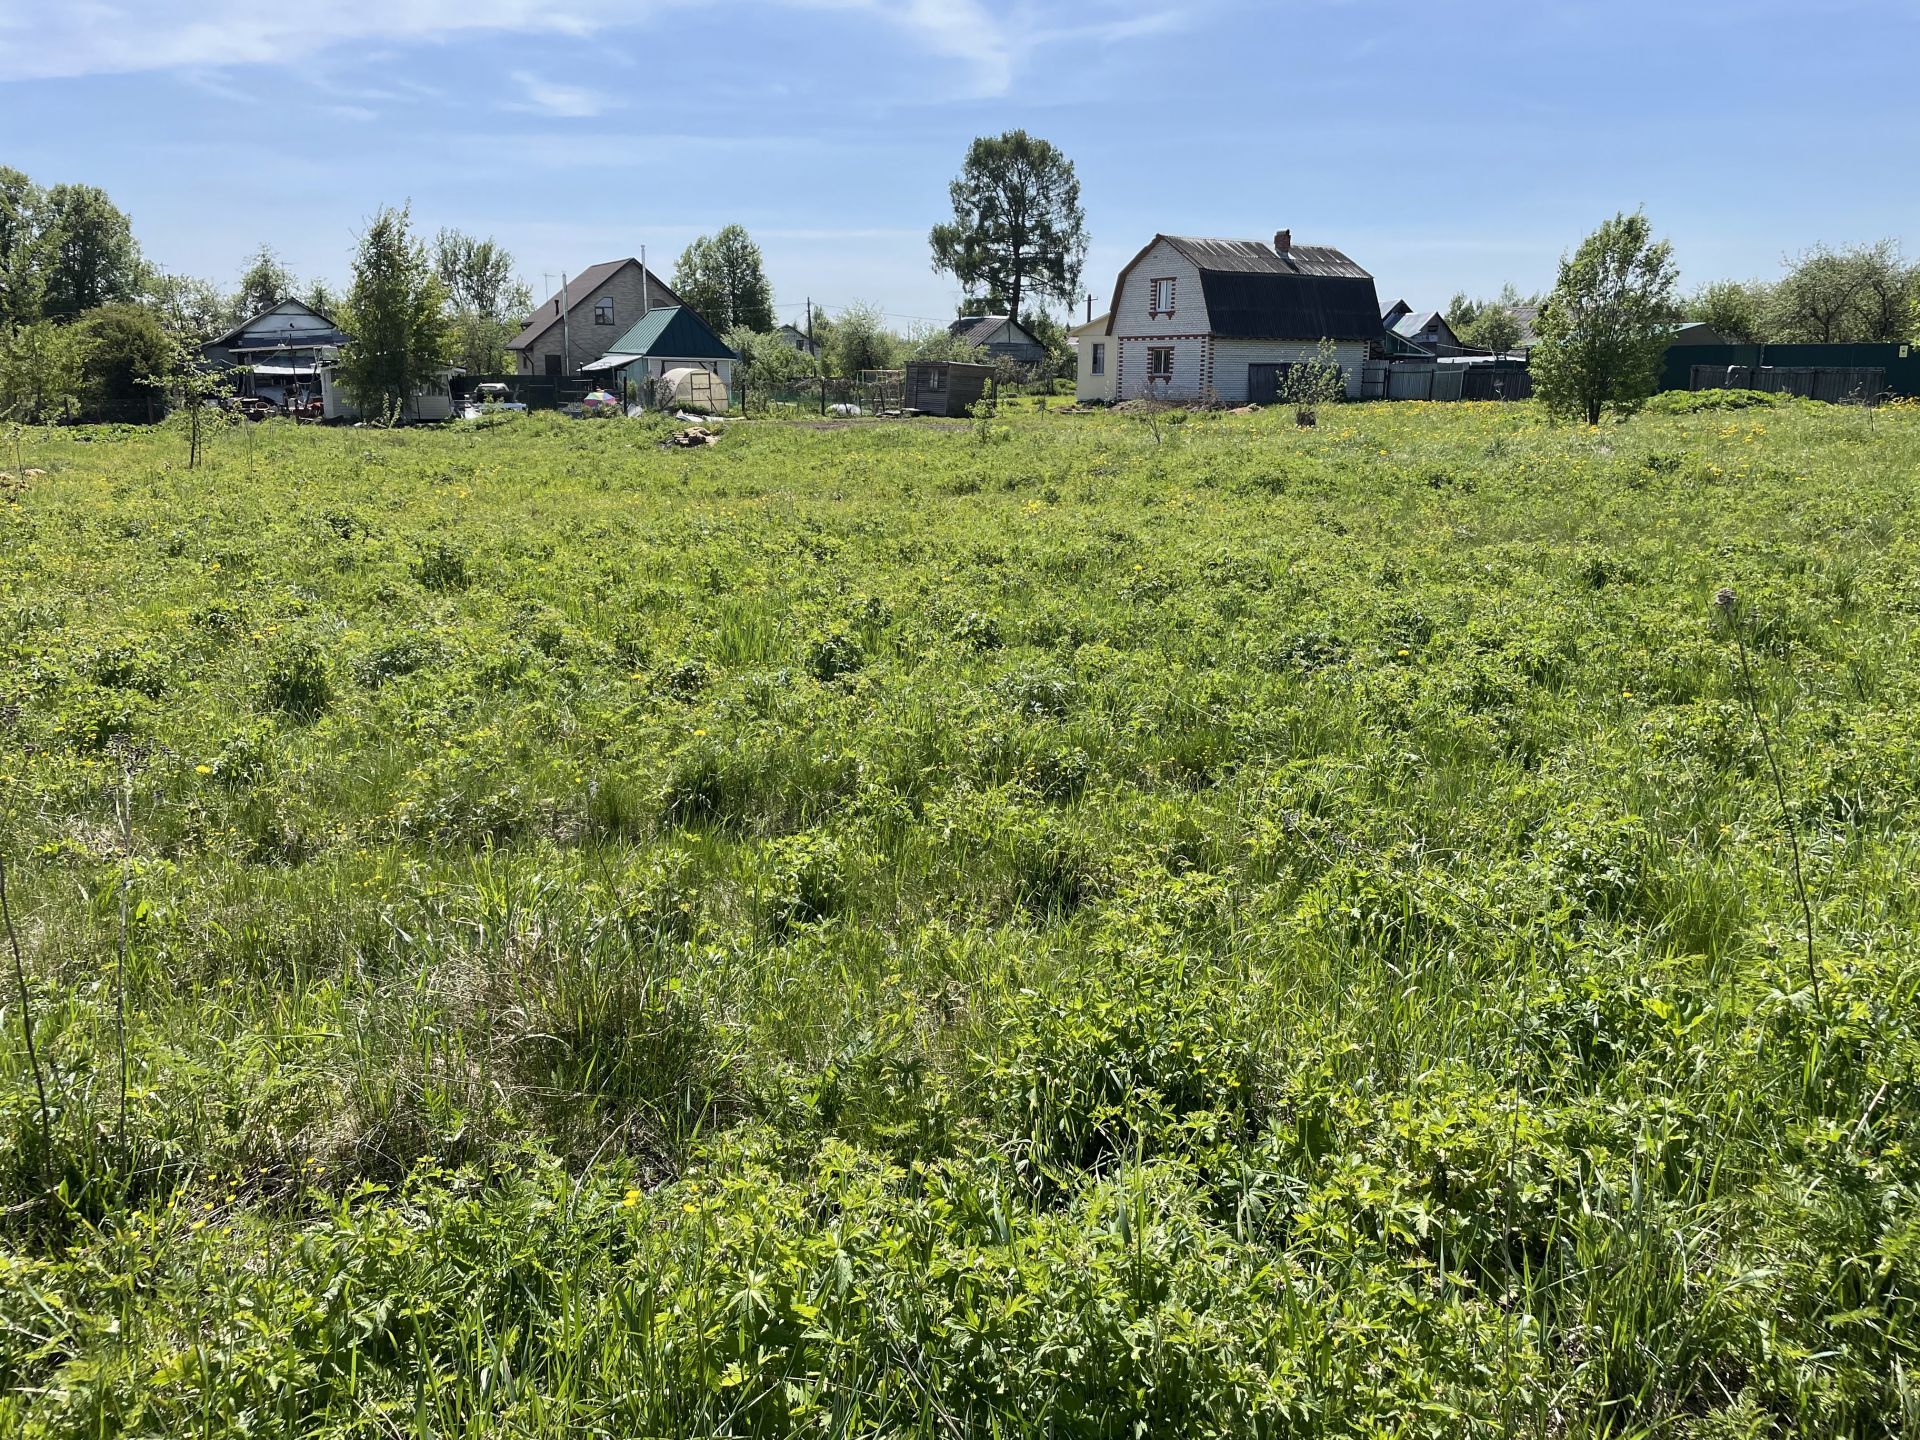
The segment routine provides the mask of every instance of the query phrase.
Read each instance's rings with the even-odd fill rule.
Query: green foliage
[[[1884,343],[1909,341],[1920,337],[1920,263],[1907,262],[1896,241],[1886,240],[1839,250],[1819,244],[1787,262],[1784,276],[1765,294],[1765,339],[1775,343]]]
[[[294,296],[298,283],[295,276],[281,261],[271,246],[263,242],[251,257],[237,284],[228,318],[229,326],[238,325]]]
[[[1721,280],[1704,286],[1685,302],[1684,311],[1686,319],[1704,322],[1731,343],[1754,343],[1771,338],[1767,316],[1772,303],[1770,289],[1763,284]]]
[[[491,239],[481,240],[455,230],[443,229],[435,237],[432,254],[435,272],[445,293],[449,312],[451,359],[472,375],[507,373],[516,368],[506,345],[517,335],[534,302],[529,289],[514,275],[512,255]]]
[[[1281,398],[1282,402],[1293,407],[1297,425],[1308,426],[1317,423],[1318,408],[1323,405],[1336,403],[1347,395],[1346,374],[1339,362],[1337,345],[1330,338],[1318,341],[1312,358],[1293,364],[1286,373]]]
[[[1523,336],[1522,327],[1510,308],[1500,303],[1491,303],[1479,308],[1471,320],[1463,327],[1456,327],[1455,332],[1463,343],[1498,354],[1504,354],[1514,348]]]
[[[88,339],[83,329],[43,320],[9,326],[0,331],[0,412],[11,418],[40,423],[63,419],[75,412],[87,387]]]
[[[1920,409],[1852,410],[1718,392],[1661,398],[1605,434],[1549,424],[1536,406],[1343,405],[1302,430],[1287,411],[1189,415],[1159,442],[1126,415],[1001,410],[989,445],[945,421],[831,428],[753,420],[704,450],[660,449],[650,428],[549,417],[389,434],[269,423],[209,431],[190,471],[175,434],[125,427],[19,428],[0,483],[0,840],[50,1108],[48,1147],[10,986],[0,1038],[0,1432],[9,1435],[1444,1436],[1881,1434],[1912,1426],[1920,1292],[1920,1004],[1915,616]],[[1752,713],[1764,715],[1813,901],[1815,989],[1807,972],[1787,838]],[[127,1154],[119,1148],[115,988],[126,899]],[[1735,585],[1757,699],[1751,711],[1715,589]]]
[[[89,311],[75,324],[84,345],[83,381],[86,401],[101,417],[112,420],[144,419],[146,402],[155,398],[155,379],[168,380],[175,362],[175,347],[154,310],[142,305],[114,304]]]
[[[41,212],[45,268],[41,298],[42,312],[51,319],[72,319],[95,307],[134,300],[142,287],[144,266],[128,219],[97,186],[58,183],[47,190]]]
[[[862,303],[842,309],[821,338],[823,367],[826,374],[841,377],[856,377],[861,371],[897,368],[903,360],[903,342],[886,328],[882,314],[877,307]]]
[[[714,235],[697,237],[680,255],[672,279],[672,289],[707,322],[716,334],[739,328],[761,333],[774,329],[771,286],[765,274],[761,253],[742,226],[730,223]]]
[[[1071,161],[1052,144],[1017,128],[997,136],[976,138],[968,148],[961,172],[949,186],[953,220],[934,226],[930,236],[934,270],[951,273],[967,291],[1005,299],[1008,314],[1019,315],[1034,302],[1050,299],[1069,306],[1076,300],[1088,242],[1077,177]]]
[[[1530,362],[1536,392],[1553,414],[1579,417],[1594,426],[1605,412],[1630,413],[1652,394],[1666,344],[1662,327],[1677,313],[1674,289],[1676,274],[1668,241],[1654,241],[1645,214],[1618,214],[1594,232],[1560,265],[1558,281],[1539,312]]]
[[[342,352],[338,369],[339,381],[358,410],[373,419],[403,413],[414,394],[433,381],[448,362],[449,330],[445,312],[446,290],[432,268],[426,247],[412,236],[408,208],[380,210],[359,240],[353,267],[353,280],[338,322],[354,339]]]

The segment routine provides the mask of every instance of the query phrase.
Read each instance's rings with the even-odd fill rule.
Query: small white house
[[[1077,356],[1076,379],[1076,401],[1083,403],[1112,403],[1115,394],[1114,379],[1115,368],[1111,362],[1113,347],[1107,331],[1110,315],[1104,314],[1068,331],[1068,337],[1075,347]]]
[[[1383,333],[1373,277],[1339,250],[1321,246],[1296,246],[1285,229],[1266,242],[1157,235],[1119,274],[1104,334],[1114,399],[1123,401],[1146,393],[1177,400],[1213,400],[1223,404],[1273,403],[1291,366],[1313,358],[1322,339],[1332,341],[1352,399],[1361,396],[1363,369],[1370,347]]]
[[[402,418],[417,421],[440,421],[452,418],[453,410],[450,377],[461,372],[459,367],[447,367],[440,370],[410,398],[402,413]],[[336,365],[326,364],[320,369],[320,394],[322,402],[322,418],[327,421],[350,421],[364,418],[340,384]]]

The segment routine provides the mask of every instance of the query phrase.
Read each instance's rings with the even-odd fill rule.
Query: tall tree
[[[0,324],[27,323],[40,318],[48,248],[45,230],[46,193],[25,174],[9,167],[0,166]]]
[[[146,298],[157,312],[162,326],[171,337],[190,347],[197,347],[230,327],[233,302],[212,283],[196,277],[155,272],[147,278]]]
[[[271,308],[294,295],[297,283],[294,275],[281,261],[270,245],[263,242],[252,255],[240,278],[233,302],[233,323],[237,324]]]
[[[1806,343],[1895,342],[1914,338],[1916,307],[1920,307],[1920,266],[1907,265],[1896,242],[1886,241],[1838,250],[1819,244],[1791,260],[1782,279],[1773,287],[1766,317],[1773,341]]]
[[[1686,318],[1704,323],[1732,343],[1750,344],[1769,339],[1765,316],[1771,304],[1770,287],[1758,282],[1718,281],[1704,286],[1687,299],[1683,308]]]
[[[713,236],[700,236],[681,253],[673,275],[672,287],[718,334],[740,326],[759,333],[774,327],[771,287],[765,273],[761,251],[741,225],[730,223]]]
[[[1629,414],[1653,391],[1667,340],[1662,327],[1674,318],[1676,273],[1668,241],[1655,241],[1644,211],[1608,219],[1560,264],[1557,282],[1538,315],[1530,365],[1536,390],[1553,414],[1582,416],[1595,425],[1606,410]]]
[[[433,243],[434,270],[447,294],[454,360],[471,374],[498,374],[513,368],[506,348],[534,303],[528,287],[515,276],[512,255],[490,238],[482,240],[455,230],[441,229]]]
[[[339,320],[354,340],[344,348],[339,365],[340,380],[355,405],[368,416],[398,413],[446,362],[448,347],[445,289],[433,269],[426,246],[412,235],[409,206],[378,211],[359,240],[353,265],[353,279]]]
[[[48,318],[71,319],[96,306],[133,299],[142,286],[144,269],[128,216],[113,205],[104,191],[94,186],[61,184],[46,191],[44,232],[49,247],[43,305]]]
[[[961,172],[948,187],[954,219],[934,227],[930,236],[934,270],[952,274],[970,292],[1005,297],[1009,314],[1019,319],[1024,302],[1052,299],[1069,304],[1077,294],[1088,243],[1078,183],[1072,163],[1054,145],[1017,129],[992,137],[978,137],[969,148]]]

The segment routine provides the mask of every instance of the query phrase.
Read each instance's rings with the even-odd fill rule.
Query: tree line
[[[0,166],[0,415],[36,421],[83,416],[119,418],[140,412],[197,360],[200,346],[286,299],[299,299],[357,338],[361,356],[343,355],[343,377],[375,399],[440,365],[457,364],[476,372],[498,371],[509,363],[506,347],[533,308],[531,293],[516,277],[513,257],[494,241],[443,228],[430,243],[414,237],[406,208],[380,210],[356,244],[349,290],[337,292],[323,280],[298,280],[267,243],[254,252],[230,289],[202,277],[168,273],[147,262],[129,219],[98,186],[40,186],[19,170]]]

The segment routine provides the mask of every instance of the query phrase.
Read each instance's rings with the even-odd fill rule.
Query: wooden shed
[[[987,391],[995,370],[990,365],[930,360],[908,362],[905,371],[902,402],[906,410],[930,415],[965,417]]]

